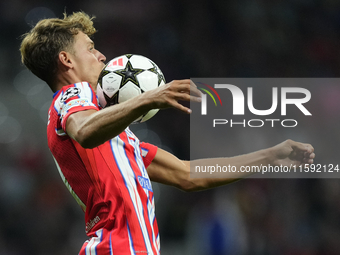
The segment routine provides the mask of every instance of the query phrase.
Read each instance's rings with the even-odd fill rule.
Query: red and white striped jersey
[[[66,186],[85,213],[86,234],[92,239],[85,242],[79,254],[159,254],[160,244],[157,223],[155,217],[155,205],[152,187],[146,169],[153,159],[158,148],[148,143],[140,142],[128,127],[119,135],[99,146],[92,149],[85,149],[67,135],[65,131],[65,125],[69,115],[76,112],[91,109],[99,110],[95,93],[88,83],[82,82],[64,87],[55,94],[49,112],[49,117],[47,130],[48,144],[62,179]]]

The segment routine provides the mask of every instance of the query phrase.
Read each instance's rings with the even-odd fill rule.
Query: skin
[[[80,31],[75,37],[75,41],[73,46],[74,52],[61,51],[59,54],[59,64],[58,66],[60,71],[57,76],[57,90],[62,89],[60,88],[66,84],[71,84],[75,81],[79,82],[86,81],[91,84],[94,90],[96,91],[96,87],[95,85],[98,79],[99,74],[105,65],[104,63],[106,58],[102,53],[95,49],[94,43],[87,35]]]
[[[66,129],[67,134],[85,148],[93,148],[118,135],[139,116],[152,109],[176,108],[190,115],[191,110],[178,102],[183,101],[201,102],[200,93],[194,84],[189,80],[175,80],[154,90],[146,92],[139,96],[120,104],[109,107],[99,111],[89,110],[78,112],[71,114],[67,120]],[[273,147],[234,157],[213,159],[202,159],[189,162],[181,160],[175,156],[159,148],[154,159],[147,169],[150,180],[173,186],[186,191],[196,191],[215,187],[227,184],[250,175],[246,173],[239,174],[227,173],[221,178],[190,178],[190,164],[201,165],[210,165],[216,164],[236,166],[238,170],[241,166],[262,165],[289,165],[312,164],[315,156],[314,149],[311,145],[288,140]],[[65,51],[59,52],[59,71],[57,75],[57,90],[68,84],[85,81],[89,82],[95,91],[98,77],[103,67],[106,59],[104,55],[94,48],[92,40],[80,31],[75,37],[74,50],[73,54]]]

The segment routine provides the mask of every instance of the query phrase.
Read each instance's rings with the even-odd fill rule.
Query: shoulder
[[[59,91],[55,93],[52,105],[58,116],[59,116],[62,123],[65,121],[70,114],[80,111],[88,110],[90,109],[99,110],[99,108],[96,95],[93,89],[88,82],[81,82],[62,87]]]
[[[55,109],[61,109],[66,106],[71,106],[75,104],[77,105],[92,104],[97,105],[97,98],[95,93],[93,89],[89,83],[85,82],[82,82],[73,84],[65,86],[64,86],[58,91],[53,95],[54,101]],[[70,104],[71,100],[73,102]]]
[[[56,93],[58,97],[61,102],[66,102],[70,100],[71,99],[88,97],[92,99],[95,97],[95,93],[93,89],[89,83],[85,82],[78,82],[80,83],[70,84],[72,85],[63,86],[61,90]]]

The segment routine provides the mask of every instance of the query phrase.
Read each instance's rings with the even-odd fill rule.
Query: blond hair
[[[60,52],[64,50],[66,51],[73,52],[74,36],[80,31],[90,36],[94,34],[96,30],[93,26],[93,21],[94,17],[91,17],[83,12],[76,12],[69,16],[64,12],[64,19],[54,18],[40,20],[28,33],[24,34],[20,49],[22,63],[38,77],[43,80],[54,90],[54,83],[57,71],[58,71],[58,56]]]

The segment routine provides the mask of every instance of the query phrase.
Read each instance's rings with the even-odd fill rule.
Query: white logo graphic
[[[306,116],[310,116],[312,115],[306,108],[304,104],[310,101],[311,97],[311,92],[307,89],[299,87],[280,87],[280,97],[278,87],[272,87],[272,103],[270,108],[260,110],[255,108],[253,102],[253,87],[247,87],[247,92],[246,97],[240,88],[231,84],[215,84],[213,88],[205,84],[209,88],[213,91],[220,101],[222,106],[222,102],[217,92],[213,89],[226,89],[230,91],[232,96],[232,112],[233,116],[243,116],[246,114],[245,109],[246,106],[249,112],[257,116],[268,116],[274,113],[279,108],[281,108],[280,116],[287,116],[287,105],[293,105]],[[286,119],[268,118],[264,119],[259,119],[259,118],[247,120],[248,119],[225,119],[223,118],[213,119],[213,127],[220,125],[230,125],[230,127],[236,126],[249,127],[261,127],[266,124],[274,127],[276,123],[280,123],[282,127],[294,127],[298,125],[298,121],[294,119]],[[216,104],[213,94],[206,89],[201,89],[208,93],[206,94],[202,93],[201,115],[207,115],[207,95],[211,97]],[[294,98],[291,94],[299,95],[299,98]]]
[[[311,94],[309,90],[303,88],[293,87],[285,87],[281,89],[281,115],[286,115],[286,107],[288,104],[292,104],[296,106],[305,115],[313,115],[302,105],[308,102],[311,98]],[[241,89],[234,85],[228,84],[215,84],[215,88],[227,89],[231,92],[233,99],[233,115],[244,115],[244,95]],[[278,103],[278,90],[276,87],[272,88],[272,105],[270,109],[264,110],[259,110],[254,108],[253,103],[253,89],[250,87],[248,87],[248,98],[247,102],[249,111],[253,114],[263,116],[272,114],[277,109]],[[201,107],[201,114],[206,116],[207,112],[207,105],[206,94],[203,94],[202,102]],[[299,93],[304,95],[304,97],[299,99],[295,99],[287,98],[287,93]]]
[[[66,100],[79,94],[80,94],[81,90],[80,89],[75,87],[70,87],[72,88],[68,88],[63,95],[60,100],[62,101],[60,102],[65,102]]]

